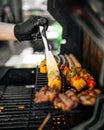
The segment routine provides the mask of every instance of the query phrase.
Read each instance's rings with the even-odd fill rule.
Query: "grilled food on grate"
[[[58,93],[57,89],[48,87],[46,86],[43,87],[39,90],[41,91],[38,91],[35,95],[35,99],[33,100],[37,103],[44,102],[52,102],[57,95]]]
[[[73,54],[66,55],[66,54],[64,55],[54,56],[58,64],[59,69],[63,77],[65,77],[66,81],[71,87],[71,89],[63,93],[60,93],[61,87],[58,88],[57,86],[61,86],[61,84],[57,82],[57,80],[58,78],[60,82],[60,75],[59,77],[51,71],[55,69],[49,70],[48,71],[48,78],[51,79],[52,83],[51,81],[52,88],[50,85],[50,83],[48,83],[48,86],[42,87],[39,92],[36,93],[34,101],[38,103],[41,102],[45,102],[50,101],[48,102],[53,102],[54,107],[56,108],[60,108],[64,111],[68,111],[73,109],[73,108],[77,107],[79,103],[80,103],[87,106],[93,106],[95,103],[97,96],[102,92],[98,89],[94,89],[96,83],[93,76],[84,69],[82,67],[78,60],[75,58]],[[56,78],[56,82],[55,83],[55,78]],[[45,65],[45,61],[44,59],[44,63]],[[47,68],[49,69],[49,68],[51,69],[51,67]],[[84,90],[84,88],[86,89],[88,90]],[[41,65],[40,67],[42,67]],[[52,80],[53,78],[54,80]],[[41,71],[41,68],[40,69]],[[59,76],[59,73],[58,74]]]
[[[93,106],[95,104],[97,96],[100,94],[101,94],[101,90],[97,89],[87,89],[89,90],[82,91],[82,92],[78,94],[78,97],[80,101],[80,103],[86,106]]]
[[[55,108],[58,109],[56,108],[60,108],[64,111],[69,111],[73,109],[78,106],[79,100],[76,94],[73,90],[69,90],[64,93],[60,93],[58,96],[58,97],[55,98],[53,103]]]
[[[65,54],[66,55],[62,57],[61,55],[61,64],[59,64],[59,68],[62,74],[66,79],[66,81],[70,86],[74,88],[78,91],[80,91],[85,88],[87,87],[89,88],[93,88],[96,84],[96,83],[93,76],[89,73],[83,68],[82,67],[78,60],[77,60],[73,54],[69,54],[69,56]]]
[[[100,94],[101,94],[101,90],[95,88],[91,88],[87,90],[85,90],[81,92],[78,94],[75,89],[72,89],[68,90],[64,93],[60,93],[53,88],[50,88],[46,86],[43,87],[39,90],[41,91],[38,91],[35,95],[35,99],[33,100],[37,103],[46,102],[52,102],[54,106],[55,109],[62,109],[64,111],[69,111],[77,107],[79,103],[80,104],[87,106],[93,106],[95,104],[97,96]]]
[[[71,59],[74,64],[74,66],[77,66],[79,68],[83,67],[81,65],[74,55],[72,53],[70,54],[69,55],[70,60]]]

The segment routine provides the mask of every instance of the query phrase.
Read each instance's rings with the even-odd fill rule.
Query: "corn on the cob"
[[[60,73],[57,62],[56,61],[51,51],[47,51],[46,54],[46,58],[47,72],[48,82],[48,86],[52,88],[54,87],[55,89],[60,91],[61,87],[61,78]]]

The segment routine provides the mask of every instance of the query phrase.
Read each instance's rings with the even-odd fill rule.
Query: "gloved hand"
[[[40,16],[35,16],[33,17],[32,17],[28,20],[22,23],[18,24],[15,25],[14,30],[14,34],[17,39],[17,40],[22,41],[29,40],[33,40],[40,39],[41,38],[40,29],[39,31],[39,26],[43,26],[45,29],[46,31],[48,27],[48,19]]]

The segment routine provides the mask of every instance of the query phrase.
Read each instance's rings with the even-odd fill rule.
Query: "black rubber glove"
[[[14,30],[15,37],[20,41],[30,40],[34,40],[41,39],[41,34],[40,33],[39,26],[43,26],[45,29],[46,31],[48,27],[48,19],[40,16],[35,16],[33,17],[32,17],[28,20],[22,23],[18,24],[15,25]]]

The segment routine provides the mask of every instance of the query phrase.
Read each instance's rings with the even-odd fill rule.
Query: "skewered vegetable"
[[[70,83],[72,87],[73,86],[77,91],[79,91],[86,87],[87,84],[85,80],[79,76],[73,76],[71,79]]]
[[[42,62],[41,60],[40,67],[40,73],[47,73],[46,61],[45,58]]]
[[[61,89],[61,78],[60,73],[57,62],[56,62],[55,58],[52,53],[53,52],[47,51],[49,52],[46,52],[47,57],[46,60],[47,71],[48,83],[48,87],[57,89],[59,92]]]

